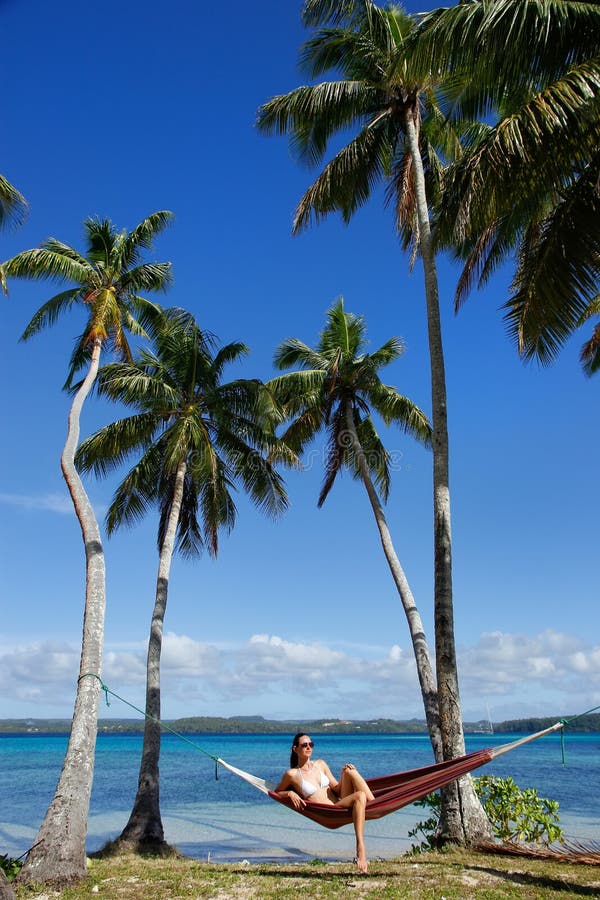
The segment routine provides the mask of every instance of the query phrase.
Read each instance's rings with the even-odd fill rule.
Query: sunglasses
[[[300,747],[304,749],[308,748],[314,748],[314,742],[310,741],[306,742],[304,742],[299,744]]]

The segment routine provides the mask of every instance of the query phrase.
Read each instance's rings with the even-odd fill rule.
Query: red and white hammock
[[[374,794],[374,799],[366,804],[366,820],[377,819],[395,811],[458,779],[479,767],[520,746],[563,728],[565,722],[558,722],[552,726],[534,734],[507,744],[475,751],[454,759],[407,771],[365,780]],[[219,764],[283,805],[328,828],[335,829],[352,822],[352,814],[350,809],[307,801],[303,809],[296,810],[290,800],[274,791],[275,784],[241,770],[218,758]]]

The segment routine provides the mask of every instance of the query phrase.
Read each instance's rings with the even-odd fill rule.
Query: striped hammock
[[[374,799],[366,804],[366,820],[377,819],[404,807],[514,749],[560,729],[564,727],[564,722],[558,722],[544,730],[509,743],[472,752],[460,757],[416,769],[369,779],[365,779],[374,795]],[[274,789],[276,785],[233,766],[217,757],[219,764],[273,799],[319,824],[334,829],[352,822],[352,810],[338,806],[307,801],[305,806],[297,810],[288,798],[277,793]]]

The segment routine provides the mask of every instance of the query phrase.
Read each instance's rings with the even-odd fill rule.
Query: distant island
[[[186,734],[292,734],[301,729],[311,733],[355,734],[359,732],[370,734],[382,733],[386,734],[427,733],[425,720],[411,719],[406,721],[383,718],[364,720],[321,719],[315,720],[273,720],[258,716],[235,716],[226,718],[220,717],[191,717],[164,721],[171,730]],[[555,724],[560,717],[515,719],[494,723],[485,720],[464,723],[464,731],[471,734],[514,733],[534,733]],[[69,732],[71,721],[67,719],[27,719],[0,719],[0,734],[64,734]],[[144,724],[143,719],[99,719],[98,728],[100,734],[137,734],[143,731]],[[600,714],[590,714],[577,719],[568,729],[574,732],[600,732]]]

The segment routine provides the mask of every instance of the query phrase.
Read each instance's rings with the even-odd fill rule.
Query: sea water
[[[186,742],[169,733],[163,736],[160,767],[161,807],[166,839],[186,854],[216,861],[271,859],[300,860],[310,858],[341,859],[353,856],[352,825],[333,831],[319,826],[277,804],[219,765],[217,781],[213,756],[219,756],[236,767],[276,782],[289,764],[290,735],[188,735]],[[562,763],[560,736],[553,734],[516,749],[474,773],[513,777],[519,786],[536,788],[540,796],[559,801],[560,824],[568,836],[579,840],[598,839],[600,827],[600,734],[575,734],[566,736],[566,765]],[[66,735],[0,735],[0,853],[18,857],[30,847],[56,787],[67,743]],[[135,795],[142,740],[140,735],[98,735],[95,772],[90,808],[87,848],[91,853],[119,834],[127,820]],[[368,777],[429,765],[433,755],[426,735],[322,735],[316,734],[314,756],[326,759],[335,774],[345,762],[352,761]],[[368,847],[371,857],[393,857],[410,848],[408,832],[428,811],[413,805],[366,825]],[[467,735],[467,751],[512,741],[517,735]]]

